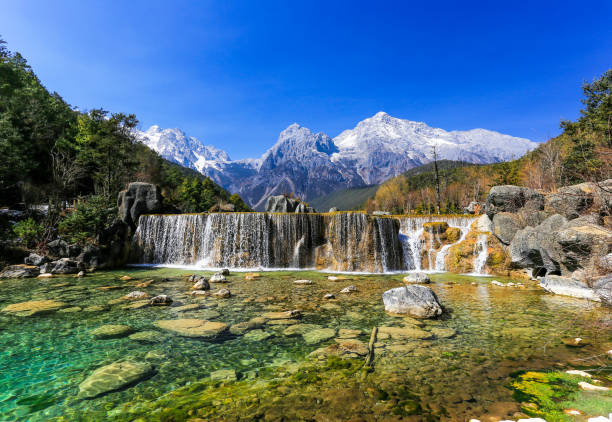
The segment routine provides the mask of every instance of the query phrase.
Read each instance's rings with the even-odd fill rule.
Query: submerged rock
[[[133,291],[122,297],[122,299],[127,300],[140,300],[147,299],[151,296],[146,293],[147,292],[137,291]]]
[[[442,307],[433,291],[427,287],[419,285],[412,285],[392,289],[384,292],[382,296],[386,311],[401,314],[409,314],[418,318],[431,318],[442,314]]]
[[[229,324],[221,322],[215,322],[197,319],[178,319],[174,320],[160,320],[153,323],[158,327],[173,332],[184,337],[201,338],[211,338],[219,335],[228,330]]]
[[[310,324],[303,323],[299,324],[295,324],[287,328],[283,331],[283,335],[288,336],[293,336],[302,335],[310,331],[322,328],[320,325],[314,324]]]
[[[143,331],[139,332],[129,335],[128,339],[143,343],[154,343],[160,341],[161,337],[160,333],[156,331]]]
[[[357,291],[356,287],[352,285],[350,286],[348,286],[341,290],[340,293],[344,293],[344,294],[348,293],[352,293]]]
[[[242,335],[246,333],[251,330],[259,329],[265,322],[265,320],[255,318],[245,322],[239,323],[232,325],[229,329],[230,333],[237,335]]]
[[[102,339],[107,339],[118,338],[126,336],[130,334],[134,331],[130,326],[118,324],[109,324],[98,327],[90,332],[95,338]]]
[[[212,372],[210,375],[211,380],[216,381],[235,381],[237,380],[237,376],[235,370],[231,369],[222,369]]]
[[[154,368],[151,364],[129,361],[123,361],[110,364],[97,369],[79,385],[79,397],[90,399],[127,387],[154,374]]]
[[[335,329],[329,328],[318,328],[305,332],[302,336],[307,344],[316,344],[329,339],[333,338],[335,335]]]
[[[149,304],[159,306],[169,306],[173,301],[169,296],[165,295],[160,295],[153,297],[149,302]]]
[[[298,310],[292,310],[288,311],[272,312],[267,312],[261,316],[267,320],[277,320],[292,319],[296,319],[301,317],[301,312]]]
[[[309,285],[313,284],[313,282],[312,280],[302,279],[300,280],[295,280],[293,283],[297,285]]]
[[[416,327],[404,327],[386,326],[382,326],[378,328],[378,333],[383,335],[387,335],[396,340],[421,340],[428,339],[432,338],[432,333],[426,331]]]
[[[211,294],[218,298],[227,298],[231,297],[231,293],[230,290],[226,289],[220,289]]]
[[[263,341],[273,336],[273,334],[260,329],[255,329],[248,332],[244,335],[244,338],[250,341],[254,341],[255,342],[259,341]]]
[[[584,282],[567,277],[563,277],[554,275],[549,275],[540,279],[540,286],[545,290],[552,293],[560,295],[568,296],[596,301],[600,301],[600,297]]]
[[[20,316],[30,316],[47,313],[54,312],[62,308],[67,307],[65,303],[53,300],[39,300],[35,301],[28,301],[9,305],[3,308],[1,312],[14,314]]]
[[[404,283],[426,284],[430,283],[430,279],[426,273],[421,272],[417,272],[415,273],[411,273],[407,275],[403,278]]]

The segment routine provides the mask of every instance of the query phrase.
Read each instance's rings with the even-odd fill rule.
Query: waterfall
[[[483,271],[487,260],[488,254],[487,234],[480,234],[477,241],[475,245],[474,254],[476,257],[474,260],[474,275],[487,275]]]
[[[461,242],[465,237],[474,218],[466,217],[426,216],[422,217],[392,216],[371,216],[361,211],[329,214],[235,213],[186,214],[172,215],[144,215],[140,217],[139,224],[133,239],[132,263],[195,266],[201,268],[272,269],[279,268],[322,269],[333,271],[384,272],[411,270],[422,270],[422,257],[425,252],[429,254],[429,269],[443,271],[445,257],[451,245],[446,244],[437,250],[442,240],[441,236],[444,232],[436,233],[436,241],[429,235],[429,246],[425,246],[423,223],[441,221],[461,230]]]
[[[404,247],[404,260],[406,264],[406,269],[418,271],[445,271],[445,258],[450,247],[464,240],[468,233],[475,217],[467,216],[442,216],[434,215],[432,216],[398,217],[400,220],[400,238]],[[436,252],[430,237],[427,242],[423,239],[424,229],[424,224],[430,222],[446,222],[449,227],[454,227],[460,229],[461,233],[460,237],[456,242],[442,246],[440,250]],[[426,251],[429,265],[425,270],[422,266],[422,252]],[[439,233],[435,233],[436,239],[440,243]]]

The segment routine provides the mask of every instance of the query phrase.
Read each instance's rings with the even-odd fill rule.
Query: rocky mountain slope
[[[243,199],[257,209],[263,209],[267,197],[290,192],[307,201],[339,189],[363,186],[380,183],[409,169],[433,161],[434,147],[439,159],[457,160],[475,163],[487,163],[503,161],[519,157],[538,146],[535,142],[483,129],[450,132],[429,126],[424,123],[395,118],[383,112],[360,122],[355,128],[344,131],[334,139],[323,133],[315,133],[297,124],[292,124],[281,133],[276,144],[257,159],[232,160],[225,151],[209,146],[177,129],[161,129],[157,126],[153,126],[145,132],[139,132],[139,139],[167,159],[203,173],[233,193],[239,193]]]

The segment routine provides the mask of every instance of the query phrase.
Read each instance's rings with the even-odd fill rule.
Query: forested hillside
[[[169,208],[178,208],[184,211],[207,211],[215,205],[230,203],[238,210],[250,210],[238,195],[232,195],[199,173],[168,162],[135,138],[134,131],[139,122],[133,114],[113,113],[100,109],[81,112],[74,109],[57,93],[47,91],[22,55],[7,50],[5,42],[0,39],[0,158],[0,206],[20,208],[33,217],[12,228],[4,221],[2,232],[4,239],[14,234],[30,246],[40,243],[53,236],[56,228],[67,230],[66,235],[83,234],[79,238],[95,237],[98,230],[114,218],[117,193],[133,180],[159,184]],[[43,218],[32,210],[48,206],[49,213]],[[74,211],[70,208],[73,203],[78,203]]]
[[[471,201],[482,202],[491,186],[509,184],[525,186],[547,192],[553,192],[561,186],[588,181],[598,182],[612,177],[612,70],[608,70],[599,79],[583,85],[583,107],[580,118],[574,122],[566,121],[561,122],[562,134],[542,144],[535,150],[516,160],[488,165],[468,165],[450,168],[444,166],[439,162],[441,213],[461,212]],[[382,184],[372,199],[368,200],[364,208],[368,210],[383,210],[395,213],[434,213],[436,204],[435,175],[432,167],[426,172],[423,165],[418,176],[407,172]]]

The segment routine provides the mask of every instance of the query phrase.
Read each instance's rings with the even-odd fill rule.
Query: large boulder
[[[51,256],[58,257],[68,257],[70,252],[68,243],[61,239],[57,239],[50,242],[46,245],[47,250]]]
[[[598,183],[588,182],[560,188],[557,193],[546,196],[545,210],[549,213],[555,213],[563,215],[570,220],[576,218],[588,211],[603,215],[611,209],[612,201],[612,179]]]
[[[540,285],[543,289],[554,294],[586,299],[597,301],[601,300],[598,294],[584,282],[567,277],[553,275],[549,275],[540,279]]]
[[[161,212],[163,209],[163,199],[159,187],[153,184],[140,182],[134,182],[129,184],[127,189],[119,193],[118,198],[118,206],[120,219],[127,224],[135,231],[140,215]]]
[[[504,244],[509,245],[518,231],[524,228],[524,226],[517,214],[508,212],[502,212],[494,215],[493,220],[493,232],[498,239]]]
[[[290,198],[283,195],[279,195],[277,196],[272,196],[267,199],[266,206],[266,212],[291,213],[295,212],[297,207],[298,207],[299,203],[296,199]]]
[[[295,211],[295,213],[315,213],[316,211],[314,208],[306,206],[305,204],[300,202],[296,208]]]
[[[38,276],[40,272],[39,268],[35,266],[26,265],[22,264],[23,265],[11,265],[4,268],[0,274],[0,278],[29,278]]]
[[[430,318],[441,315],[443,310],[435,293],[430,288],[420,285],[410,285],[396,288],[385,291],[382,296],[386,311],[399,314],[407,314],[419,318]]]
[[[84,269],[83,265],[76,261],[69,258],[62,258],[58,260],[51,263],[53,267],[50,271],[51,274],[76,274],[80,271]]]
[[[577,269],[591,267],[591,261],[606,255],[612,247],[612,231],[602,226],[588,223],[579,225],[570,224],[577,220],[573,220],[557,232],[557,241],[561,247],[561,262],[567,271],[571,272]]]
[[[493,219],[494,215],[501,212],[517,212],[520,208],[525,208],[536,211],[544,209],[544,196],[532,189],[510,185],[504,185],[502,186],[496,186],[492,187],[486,199],[485,211],[489,218]]]
[[[553,215],[536,227],[527,227],[517,232],[514,237],[510,245],[510,256],[513,266],[521,268],[532,268],[535,275],[543,275],[549,273],[558,274],[562,270],[559,262],[561,259],[561,251],[554,232],[560,227],[564,225],[567,221],[562,215]]]

